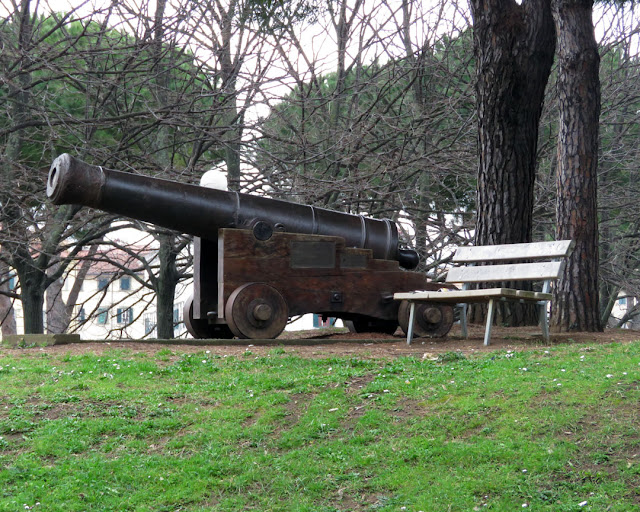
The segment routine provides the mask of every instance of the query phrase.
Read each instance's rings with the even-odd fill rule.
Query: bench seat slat
[[[470,283],[533,280],[534,281],[550,279],[557,279],[563,267],[564,262],[559,261],[555,262],[546,262],[481,266],[454,267],[449,270],[446,281],[452,283]]]
[[[453,263],[470,263],[494,261],[503,261],[525,259],[529,260],[544,259],[557,259],[566,257],[568,253],[573,249],[574,242],[570,240],[528,243],[500,245],[480,246],[466,246],[458,248],[452,259]]]
[[[499,299],[531,301],[535,302],[540,301],[551,300],[552,295],[548,293],[518,290],[509,288],[489,288],[491,289],[469,290],[435,291],[419,291],[400,293],[394,293],[394,299],[399,300],[427,300],[435,302],[448,303],[477,303],[486,302],[491,299]]]

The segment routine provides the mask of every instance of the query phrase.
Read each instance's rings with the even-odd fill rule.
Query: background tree
[[[289,73],[294,80],[289,86],[292,91],[281,101],[275,102],[260,128],[263,137],[256,152],[256,165],[264,174],[271,194],[348,211],[392,218],[406,223],[405,242],[414,246],[425,256],[423,269],[435,271],[446,254],[446,246],[456,240],[473,203],[473,176],[467,163],[473,154],[474,117],[471,81],[470,33],[460,35],[456,28],[443,23],[428,33],[420,30],[424,17],[437,17],[414,4],[405,6],[402,16],[385,4],[355,4],[347,6],[336,4],[319,39],[332,33],[337,48],[350,48],[349,58],[335,58],[336,70],[322,74],[323,59],[301,43],[301,38],[293,29],[278,42]]]
[[[161,116],[154,132],[135,146],[149,163],[157,168],[151,172],[169,176],[186,164],[183,156],[190,153],[179,145],[192,146],[188,165],[195,167],[200,158],[205,156],[208,152],[195,151],[191,127],[198,125],[203,115],[192,110],[192,118],[187,120],[184,109],[176,110],[176,105],[186,101],[197,102],[205,112],[212,102],[199,102],[190,89],[195,85],[208,85],[201,68],[194,64],[193,58],[179,48],[181,18],[167,13],[167,1],[161,0],[156,3],[154,12],[139,21],[140,27],[135,35],[136,48],[150,48],[150,63],[148,85],[155,109]],[[155,292],[156,304],[156,330],[158,338],[169,339],[174,337],[174,300],[177,284],[189,275],[177,263],[180,254],[190,242],[190,238],[171,231],[145,225],[145,231],[153,236],[158,248],[154,255],[157,265],[152,266],[145,254],[139,254],[120,245],[119,249],[128,252],[131,258],[138,260],[146,278],[141,280],[139,272],[128,272],[137,280]],[[119,12],[124,17],[132,13]],[[147,306],[137,310],[144,312]],[[186,88],[181,83],[187,82]],[[126,271],[129,267],[121,267]],[[191,75],[195,70],[196,76]]]
[[[558,79],[557,83],[559,107],[558,165],[557,174],[557,239],[573,239],[576,245],[555,288],[551,320],[551,328],[556,330],[601,331],[599,302],[598,259],[599,254],[598,241],[597,183],[599,117],[601,100],[600,92],[599,65],[600,60],[592,20],[592,0],[552,0],[553,14],[558,40]]]
[[[71,15],[40,17],[33,14],[30,1],[23,0],[0,25],[3,50],[0,65],[4,86],[0,95],[0,106],[6,114],[0,124],[0,136],[3,178],[0,193],[3,257],[6,264],[17,272],[19,285],[14,293],[22,300],[25,332],[43,332],[43,310],[45,290],[62,275],[67,264],[79,250],[79,246],[63,255],[59,250],[66,234],[77,229],[72,220],[78,209],[69,205],[51,212],[42,202],[45,170],[55,152],[55,144],[62,141],[60,127],[74,127],[68,132],[78,135],[77,126],[83,126],[83,136],[90,134],[86,124],[87,110],[83,108],[79,118],[72,117],[78,110],[78,100],[86,91],[85,84],[78,83],[80,72],[68,73],[67,67],[73,54],[74,59],[87,52],[102,32],[99,25],[74,20]],[[105,224],[97,223],[90,229],[84,229],[77,241],[81,245],[104,232]],[[86,224],[88,217],[83,213],[77,221]],[[66,91],[65,80],[70,88],[66,94],[60,93]],[[57,267],[57,271],[49,272],[53,266]],[[95,37],[89,37],[92,28]]]
[[[599,238],[599,314],[601,327],[607,325],[619,293],[627,293],[637,297],[640,293],[638,282],[638,243],[637,220],[631,198],[638,194],[638,112],[640,108],[638,81],[637,35],[640,24],[640,19],[633,3],[600,5],[594,16],[600,40],[599,51],[601,58],[600,75],[602,103],[599,126],[598,200]],[[554,174],[557,157],[557,124],[549,120],[547,130],[549,141],[556,140],[550,150],[541,156],[541,170],[551,166]],[[552,180],[551,186],[541,193],[555,199],[555,184]],[[626,318],[618,319],[628,321],[635,313],[631,307]],[[611,326],[619,325],[617,320],[611,319]],[[553,88],[550,93],[557,94]]]
[[[531,242],[532,238],[534,192],[539,124],[542,112],[544,94],[554,57],[555,39],[553,20],[548,0],[530,0],[519,3],[514,0],[471,0],[470,5],[473,18],[474,50],[476,61],[476,102],[478,117],[478,153],[479,159],[477,189],[475,245],[484,245]],[[517,325],[536,321],[535,308],[514,304],[503,304],[497,310],[496,321]],[[482,320],[482,309],[475,307],[473,311],[474,320]]]
[[[42,332],[44,295],[46,288],[60,276],[47,273],[63,234],[77,208],[71,207],[60,208],[53,215],[40,203],[44,184],[42,168],[55,139],[56,127],[64,122],[63,108],[71,106],[57,96],[45,94],[58,86],[51,81],[61,72],[60,62],[69,59],[68,52],[78,48],[78,33],[62,35],[64,27],[72,23],[71,15],[47,18],[34,16],[29,0],[24,0],[14,6],[9,16],[0,23],[0,41],[3,51],[0,57],[0,71],[3,85],[0,94],[0,107],[4,114],[0,123],[0,147],[2,152],[0,190],[0,220],[2,227],[2,257],[6,265],[16,271],[19,283],[13,294],[22,300],[25,332]],[[76,26],[80,33],[84,30],[82,26]]]
[[[268,81],[267,72],[271,67],[275,54],[272,43],[268,39],[274,29],[265,21],[268,14],[278,17],[281,10],[293,6],[295,2],[254,2],[250,0],[230,0],[226,2],[186,0],[183,5],[185,24],[181,31],[193,38],[203,59],[207,61],[207,73],[212,77],[216,77],[218,115],[208,131],[209,139],[202,142],[209,145],[212,139],[222,145],[222,155],[228,176],[228,182],[230,190],[238,190],[243,186],[250,185],[245,178],[241,169],[243,149],[251,142],[244,137],[252,137],[251,125],[253,120],[248,118],[248,111],[255,107],[262,89]]]
[[[17,330],[15,314],[13,303],[17,297],[12,294],[12,284],[14,280],[10,269],[4,261],[0,259],[0,332],[2,336],[16,334]]]
[[[2,200],[2,254],[7,264],[17,271],[20,285],[14,293],[22,300],[25,316],[25,332],[42,332],[45,289],[59,279],[84,245],[105,235],[112,227],[113,218],[67,206],[51,210],[43,201],[45,170],[58,153],[68,151],[90,161],[111,167],[185,177],[194,173],[202,174],[218,157],[210,149],[214,144],[203,144],[220,109],[215,99],[216,87],[193,56],[173,43],[163,45],[160,56],[152,44],[154,30],[149,37],[113,29],[135,19],[125,15],[123,4],[112,4],[106,12],[92,12],[83,18],[54,15],[35,17],[27,0],[2,23],[3,50],[2,59],[3,85],[0,104],[6,113],[0,127],[3,154],[2,165],[5,176]],[[147,156],[165,153],[170,154],[170,165],[163,169]],[[157,64],[158,57],[165,62],[167,76]]]

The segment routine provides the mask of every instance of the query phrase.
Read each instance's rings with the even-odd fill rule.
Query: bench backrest
[[[457,266],[449,270],[446,281],[452,283],[470,283],[487,282],[552,280],[557,279],[565,264],[564,259],[573,249],[574,242],[570,240],[562,241],[527,243],[485,246],[467,246],[458,248],[452,259],[453,262],[462,264],[469,263],[489,263],[505,261],[527,260],[527,262],[492,265],[464,266]]]

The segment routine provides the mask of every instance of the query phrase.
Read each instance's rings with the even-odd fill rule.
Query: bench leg
[[[462,335],[464,338],[468,338],[467,321],[467,312],[468,304],[464,303],[460,305],[461,309],[461,314],[460,318],[461,330]]]
[[[494,306],[496,302],[492,299],[490,299],[488,304],[487,321],[486,325],[484,341],[484,345],[487,346],[490,344],[490,340],[494,314],[495,310]]]
[[[410,302],[409,322],[408,326],[407,339],[407,344],[410,345],[412,341],[413,335],[414,326],[415,308],[415,302]]]
[[[539,307],[540,309],[540,326],[542,330],[542,334],[545,341],[548,342],[550,338],[549,333],[548,319],[547,312],[547,302],[545,301],[540,303]]]

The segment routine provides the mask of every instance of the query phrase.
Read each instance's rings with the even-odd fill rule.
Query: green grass
[[[194,355],[161,351],[152,356],[117,350],[104,355],[54,356],[28,350],[21,357],[0,357],[0,510],[83,511],[470,511],[478,510],[615,511],[640,510],[640,342],[636,343],[593,346],[572,346],[465,357],[451,352],[434,361],[408,358],[381,361],[344,358],[309,360],[291,356],[287,349],[275,348],[267,356],[215,357],[205,351]]]

